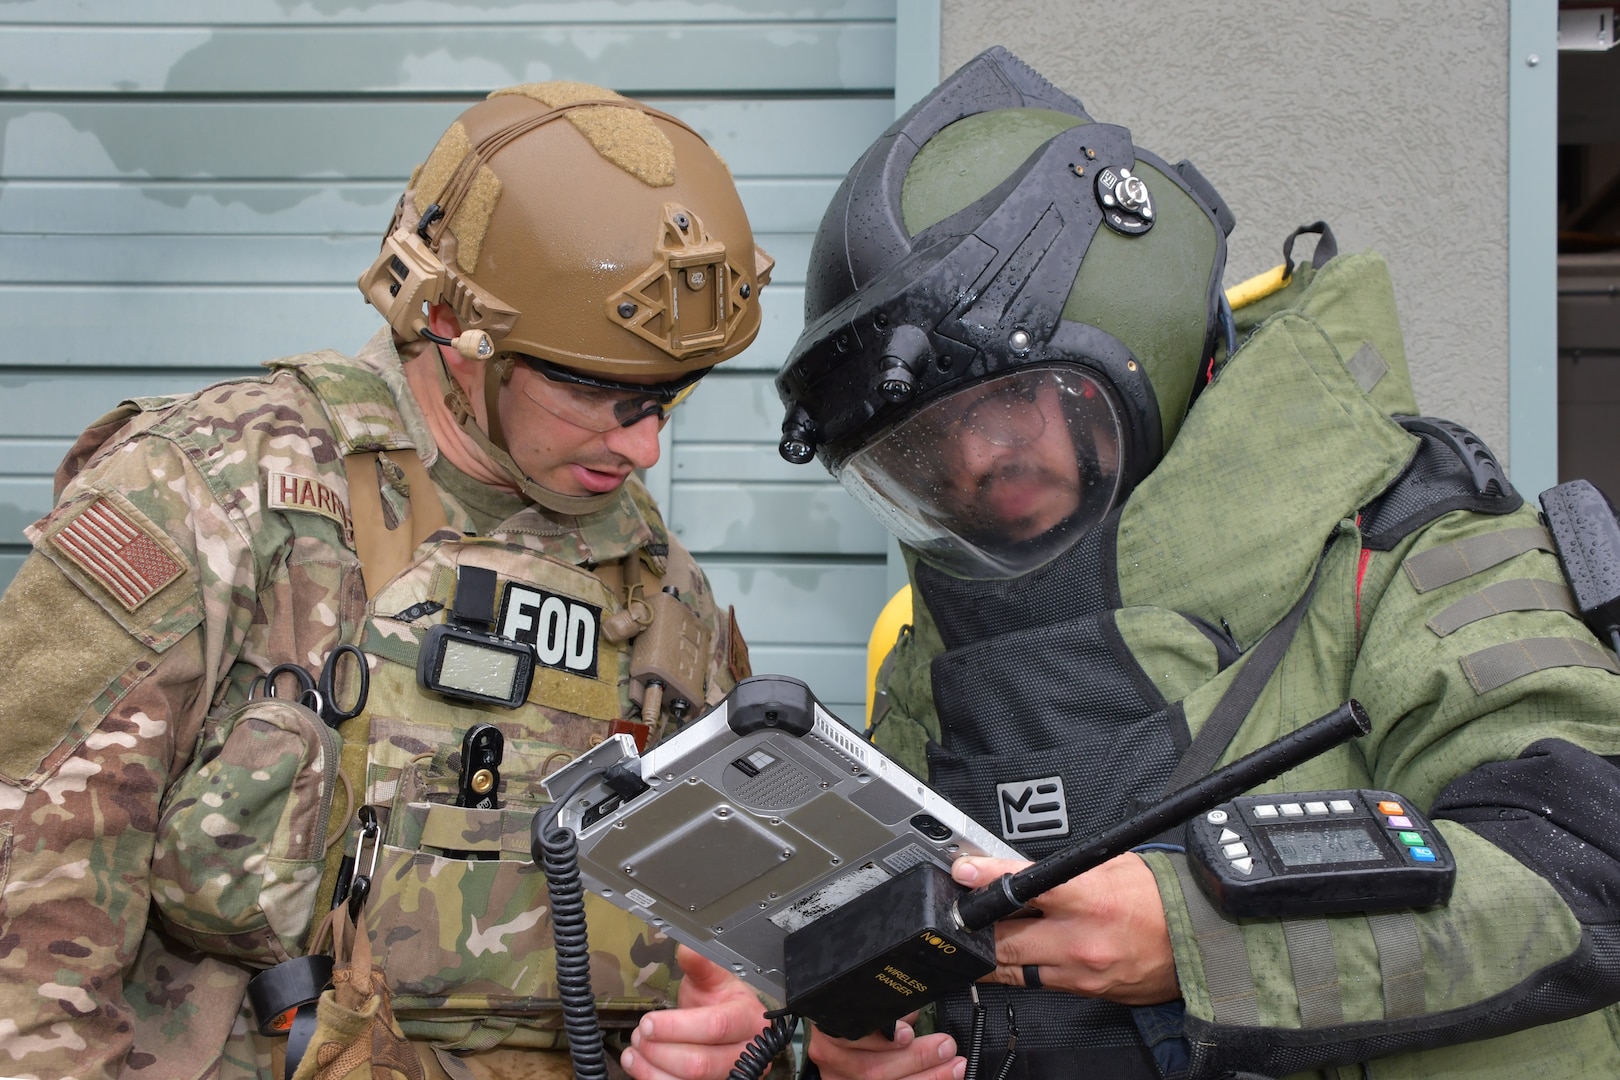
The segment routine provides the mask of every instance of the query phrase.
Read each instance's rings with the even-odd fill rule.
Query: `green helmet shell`
[[[1112,384],[1127,415],[1128,489],[1158,463],[1196,395],[1219,325],[1228,215],[1216,192],[1187,161],[1174,167],[1133,145],[1126,129],[1094,122],[1083,107],[1003,49],[994,47],[967,64],[886,131],[853,168],[828,210],[812,250],[806,293],[806,327],[776,382],[787,408],[782,454],[800,462],[816,452],[831,469],[931,400],[1022,364],[1072,361]]]
[[[1157,195],[1158,221],[1152,230],[1140,236],[1124,236],[1105,229],[1096,233],[1062,311],[1063,319],[1098,327],[1126,344],[1146,368],[1157,398],[1165,449],[1172,442],[1191,402],[1202,364],[1211,357],[1212,321],[1210,282],[1219,283],[1224,264],[1224,238],[1205,209],[1153,166],[1139,159],[1136,171]]]
[[[1049,109],[1009,108],[974,114],[951,123],[920,148],[904,176],[900,198],[904,227],[914,235],[964,209],[1006,179],[1013,169],[1055,136],[1090,120],[1084,117]]]

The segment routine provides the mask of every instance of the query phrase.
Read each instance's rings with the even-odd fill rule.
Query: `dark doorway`
[[[1558,480],[1585,478],[1598,485],[1614,501],[1620,502],[1620,109],[1620,51],[1565,51],[1559,53],[1559,144],[1556,184],[1558,204]],[[1560,9],[1594,11],[1592,6],[1565,3]],[[1614,9],[1602,8],[1608,19],[1612,21]]]

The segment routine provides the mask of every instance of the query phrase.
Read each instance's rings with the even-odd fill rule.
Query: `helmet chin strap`
[[[486,362],[483,369],[484,398],[490,431],[486,434],[478,425],[471,403],[463,390],[451,377],[442,353],[434,346],[438,364],[438,375],[446,404],[460,427],[519,489],[525,498],[548,510],[573,516],[585,516],[603,509],[619,498],[619,490],[588,496],[569,496],[546,488],[529,479],[506,449],[497,406],[501,379],[494,362]]]

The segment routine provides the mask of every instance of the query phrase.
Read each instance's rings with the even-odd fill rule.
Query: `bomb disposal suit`
[[[353,357],[325,351],[271,362],[269,375],[225,382],[188,397],[127,402],[84,434],[59,470],[57,508],[29,530],[35,549],[0,603],[0,710],[6,733],[0,753],[0,1074],[57,1077],[280,1076],[286,1043],[243,1006],[249,976],[337,941],[337,991],[328,991],[300,1076],[570,1075],[563,1041],[545,879],[529,858],[529,822],[544,799],[541,778],[617,729],[641,736],[720,699],[747,666],[741,638],[636,478],[583,494],[549,490],[517,465],[546,433],[656,432],[680,390],[754,339],[767,272],[724,164],[686,125],[598,87],[550,82],[501,91],[463,113],[412,177],[377,262],[359,284],[391,324]],[[671,1002],[672,943],[607,905],[591,905],[592,973],[607,1028]],[[526,655],[533,678],[503,705],[451,695],[444,672],[417,670],[429,632],[452,621],[507,651],[466,653],[496,666],[455,676],[498,698]],[[353,656],[333,667],[325,701],[273,666],[294,664],[314,677],[343,644],[362,649],[370,680],[359,715],[322,720],[360,696]],[[432,428],[456,435],[458,424],[523,495],[477,482],[451,464]],[[505,749],[468,798],[462,739],[479,722],[499,730]],[[341,903],[323,932],[345,854],[360,857],[344,884],[368,878],[357,938]],[[356,941],[369,946],[372,963],[345,967]],[[533,418],[534,430],[502,430],[501,416]],[[411,390],[413,365],[443,400]],[[452,362],[475,373],[470,390],[451,376]]]
[[[1578,1077],[1620,1074],[1615,998],[1620,997],[1620,721],[1620,668],[1578,619],[1546,529],[1477,440],[1456,425],[1417,417],[1386,270],[1377,255],[1334,255],[1329,232],[1281,290],[1231,315],[1220,290],[1229,215],[1197,170],[1153,157],[999,48],[976,58],[892,127],[854,168],[825,218],[813,252],[806,330],[777,381],[787,409],[782,450],[791,461],[816,456],[902,540],[916,596],[914,615],[891,656],[873,723],[873,738],[1033,859],[1100,832],[1175,789],[1356,697],[1375,729],[1265,786],[1270,792],[1369,787],[1394,790],[1433,816],[1459,867],[1449,905],[1379,914],[1232,920],[1211,907],[1176,851],[1146,851],[1168,926],[1180,999],[1150,1009],[1027,987],[984,984],[987,1070],[1006,1053],[1008,1004],[1017,1022],[1019,1068],[1031,1077],[1222,1075]],[[972,1007],[963,993],[942,1002],[937,1018],[967,1054]]]

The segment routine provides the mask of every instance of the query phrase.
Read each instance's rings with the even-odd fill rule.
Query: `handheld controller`
[[[1446,903],[1451,894],[1457,867],[1435,825],[1394,792],[1371,790],[1334,790],[1239,797],[1193,818],[1187,825],[1187,854],[1200,885],[1219,910],[1232,917],[1293,916],[1337,912],[1366,912],[1418,908]]]

